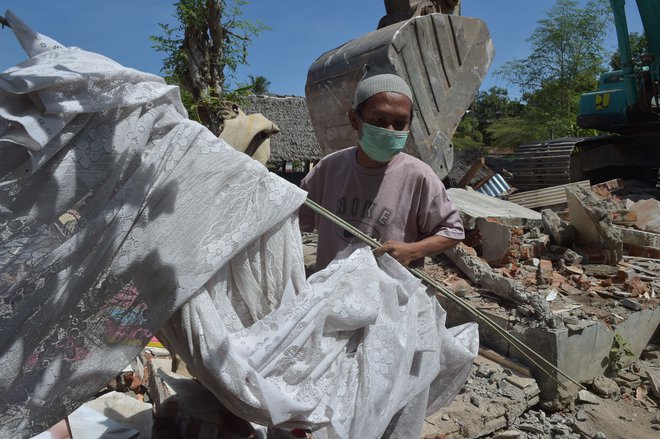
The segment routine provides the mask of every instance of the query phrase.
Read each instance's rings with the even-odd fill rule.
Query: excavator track
[[[625,136],[574,137],[524,144],[517,148],[511,170],[514,175],[514,186],[521,191],[540,189],[589,179],[592,184],[616,178],[643,180],[653,184],[657,179],[660,162],[660,151],[657,147],[657,135]]]
[[[570,168],[571,155],[576,144],[584,140],[583,138],[563,138],[553,140],[520,145],[516,151],[512,169],[515,187],[520,190],[531,190],[571,183]]]

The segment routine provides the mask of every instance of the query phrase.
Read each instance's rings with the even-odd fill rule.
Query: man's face
[[[367,99],[360,107],[359,115],[353,108],[349,113],[350,120],[352,126],[360,133],[362,125],[359,121],[358,118],[363,122],[383,128],[398,131],[405,131],[409,130],[412,111],[412,103],[408,97],[399,93],[389,92],[381,92]]]

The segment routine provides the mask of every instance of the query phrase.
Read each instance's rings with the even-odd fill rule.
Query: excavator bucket
[[[493,59],[494,49],[487,27],[480,19],[436,13],[417,17],[388,26],[351,41],[320,56],[309,68],[306,86],[306,97],[312,123],[324,155],[357,144],[357,134],[350,125],[347,113],[351,106],[355,87],[362,75],[365,64],[393,68],[411,87],[414,97],[414,115],[411,125],[411,136],[405,150],[430,165],[441,179],[451,170],[453,162],[453,147],[451,139],[461,119],[472,102]]]

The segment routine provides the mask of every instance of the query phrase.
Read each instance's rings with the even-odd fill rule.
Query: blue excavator
[[[660,0],[636,0],[648,46],[648,52],[641,57],[641,62],[633,62],[625,9],[625,0],[609,0],[613,12],[622,69],[605,73],[599,78],[598,90],[581,96],[577,123],[580,128],[599,130],[610,134],[596,137],[564,138],[521,145],[517,148],[512,169],[515,177],[514,184],[519,190],[533,190],[588,179],[592,184],[616,178],[643,180],[653,184],[657,182],[660,165]]]

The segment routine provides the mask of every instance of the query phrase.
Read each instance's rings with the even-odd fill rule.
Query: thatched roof
[[[280,128],[281,132],[270,138],[271,152],[269,162],[274,163],[285,161],[303,160],[318,161],[322,156],[321,151],[313,130],[305,98],[296,96],[283,97],[263,96],[248,96],[248,103],[243,110],[246,114],[260,113],[273,122]]]

